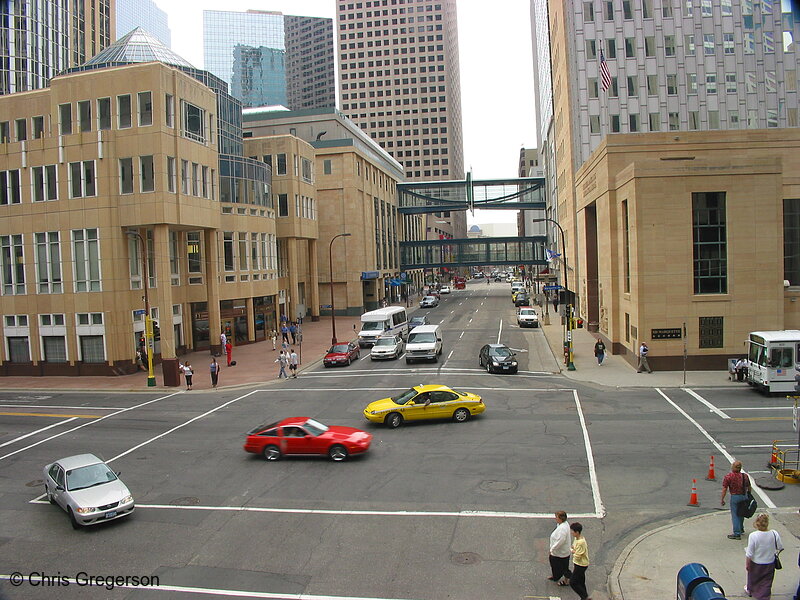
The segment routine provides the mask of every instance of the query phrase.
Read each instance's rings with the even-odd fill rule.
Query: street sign
[[[546,291],[563,289],[563,286],[559,285],[547,285],[542,288]]]
[[[137,316],[142,316],[146,314],[146,310],[144,309],[138,309],[134,311],[134,315]]]

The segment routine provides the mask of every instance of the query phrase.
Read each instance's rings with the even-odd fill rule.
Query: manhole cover
[[[763,476],[755,478],[756,485],[762,489],[773,490],[779,490],[785,487],[784,483],[771,476]]]
[[[199,498],[195,497],[181,497],[171,501],[170,504],[176,506],[191,506],[199,504]]]
[[[460,553],[456,553],[451,556],[451,561],[456,564],[469,565],[477,564],[481,562],[481,558],[478,554],[470,552],[462,552]]]
[[[516,481],[500,481],[488,480],[483,482],[478,486],[482,490],[492,492],[504,492],[511,491],[517,488],[518,484]]]
[[[39,479],[28,482],[28,483],[24,484],[28,487],[36,487],[40,486],[44,484],[43,480]]]

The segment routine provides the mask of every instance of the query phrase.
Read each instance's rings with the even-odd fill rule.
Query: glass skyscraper
[[[277,12],[255,11],[239,12],[217,11],[204,11],[204,61],[207,70],[229,83],[231,92],[246,107],[270,105],[282,105],[293,110],[331,107],[335,106],[335,86],[333,32],[332,19],[307,17],[287,16]]]
[[[138,27],[140,27],[158,39],[167,47],[171,47],[171,31],[168,24],[168,17],[166,12],[159,8],[153,0],[116,0],[116,39],[120,38]]]

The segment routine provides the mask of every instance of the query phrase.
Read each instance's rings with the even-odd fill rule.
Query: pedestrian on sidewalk
[[[139,347],[137,352],[137,356],[141,362],[142,370],[149,372],[149,367],[147,347],[146,342],[144,338],[140,339]]]
[[[297,370],[299,362],[298,356],[293,347],[289,356],[289,367],[293,378],[297,378]]]
[[[550,542],[549,561],[551,569],[551,576],[547,578],[561,586],[565,586],[569,585],[570,573],[569,567],[570,553],[571,548],[570,527],[567,521],[567,515],[565,511],[557,511],[554,516],[557,524],[550,536]]]
[[[558,313],[559,301],[558,293],[553,294],[552,302],[555,314],[556,313]]]
[[[749,478],[747,474],[742,472],[742,462],[737,460],[732,463],[731,470],[723,479],[721,497],[721,506],[725,506],[725,496],[730,491],[730,508],[732,523],[733,533],[727,536],[729,539],[740,540],[743,533],[743,517],[740,513],[742,504],[747,500],[747,493],[751,491],[751,486]]]
[[[186,361],[181,367],[186,381],[187,391],[192,390],[193,369],[189,361]]]
[[[289,332],[291,336],[291,342],[292,344],[296,344],[297,327],[295,323],[291,321],[289,328]]]
[[[232,366],[232,344],[229,339],[224,346],[227,357],[227,365],[228,367]]]
[[[648,357],[649,349],[646,343],[642,342],[639,349],[639,360],[637,369],[637,373],[640,373],[645,370],[649,373],[653,372],[648,362]]]
[[[570,587],[576,592],[581,600],[591,600],[588,594],[585,581],[585,573],[589,565],[588,546],[585,539],[582,534],[583,527],[580,523],[576,522],[570,525],[571,534],[575,538],[571,550],[573,558],[573,571],[569,583]]]
[[[272,350],[275,351],[276,349],[277,335],[277,331],[273,328],[270,333],[270,339],[272,343]]]
[[[220,339],[220,353],[224,353],[226,350],[226,345],[228,341],[228,339],[224,329],[221,330]]]
[[[771,600],[771,590],[775,573],[775,563],[778,558],[778,554],[783,550],[783,545],[779,534],[774,530],[769,529],[769,515],[762,513],[757,516],[754,523],[756,530],[749,534],[747,547],[745,551],[746,557],[747,584],[744,589],[745,593],[757,600]]]
[[[605,357],[605,353],[606,349],[602,339],[598,337],[596,343],[594,347],[594,354],[597,359],[598,366],[601,366]]]
[[[298,325],[301,325],[303,322],[303,314],[299,312],[296,321]]]
[[[285,350],[281,350],[277,358],[274,362],[279,363],[279,373],[278,378],[289,378],[286,372],[286,368],[288,364],[288,358],[284,351]]]
[[[284,342],[289,343],[289,329],[285,322],[284,324],[283,322],[280,329],[283,343]]]
[[[219,364],[216,360],[216,358],[212,356],[210,367],[210,373],[212,385],[212,388],[216,390],[218,382],[218,377],[221,366]]]

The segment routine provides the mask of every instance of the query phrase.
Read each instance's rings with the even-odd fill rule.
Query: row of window
[[[73,334],[76,340],[79,355],[77,360],[87,363],[104,363],[106,354],[104,341],[105,331],[103,321],[103,313],[76,313]],[[67,344],[67,327],[64,314],[40,314],[38,320],[39,355],[44,363],[69,363]],[[4,315],[4,329],[6,360],[12,363],[31,363],[29,315]]]
[[[749,94],[758,93],[762,88],[765,93],[778,92],[778,80],[776,71],[765,70],[758,73],[752,72],[745,72],[744,91]],[[704,77],[700,76],[700,84],[706,83],[703,89],[706,94],[718,94],[718,88],[722,93],[722,81],[718,82],[718,73],[706,73]],[[736,72],[725,72],[724,77],[724,93],[731,94],[737,94],[740,90]],[[659,75],[646,75],[646,88],[648,96],[658,96],[661,89]],[[626,83],[627,97],[638,97],[640,88],[638,75],[631,75],[622,80]],[[786,91],[796,91],[797,87],[796,70],[784,70],[784,86]],[[679,91],[677,74],[667,74],[666,79],[666,91],[668,96],[677,96]],[[688,94],[698,94],[698,73],[686,73],[686,90]],[[599,98],[599,78],[588,78],[588,92],[590,98]],[[607,93],[610,98],[619,97],[620,93],[619,77],[612,77]]]
[[[442,31],[444,27],[441,25],[418,26],[415,30],[419,33],[425,32]],[[340,40],[343,41],[349,39],[363,39],[365,36],[362,31],[345,34],[340,34]],[[390,30],[386,29],[387,30],[368,30],[366,33],[366,37],[380,37],[381,35],[388,36],[390,35]],[[391,29],[391,35],[395,36],[399,34],[414,34],[414,29],[412,28]]]
[[[667,125],[669,131],[676,131],[681,130],[681,114],[677,112],[668,112],[666,123],[662,123],[662,113],[648,113],[647,118],[647,130],[642,122],[643,116],[638,113],[628,114],[627,132],[661,131],[663,124]],[[746,114],[746,121],[740,120],[738,111],[726,111],[727,119],[726,129],[746,128],[753,129],[762,127],[758,109],[748,109],[742,113]],[[687,125],[689,130],[698,130],[702,128],[721,129],[720,110],[706,110],[706,127],[703,127],[702,115],[700,111],[689,111]],[[609,119],[609,129],[611,133],[622,133],[623,119],[619,114],[610,114]],[[766,109],[766,127],[775,128],[779,127],[779,110]],[[601,134],[600,114],[589,115],[589,126],[591,134]],[[786,113],[788,126],[793,127],[798,126],[798,108],[788,108]]]
[[[371,40],[365,43],[363,42],[353,42],[340,44],[340,48],[343,52],[349,50],[387,46],[398,43],[393,40]],[[437,41],[443,41],[443,34],[436,34],[438,35],[418,36],[417,38],[411,37],[407,40],[409,44],[417,43],[421,43]],[[367,51],[367,57],[377,56],[381,56],[381,51]],[[358,58],[363,58],[363,53],[359,53]],[[383,55],[386,55],[386,51],[383,51]]]
[[[634,9],[638,3],[641,7],[641,14],[643,19],[650,19],[654,18],[653,0],[642,0],[635,4],[630,0],[623,0],[619,2],[615,0],[603,0],[596,8],[597,1],[583,1],[583,19],[585,23],[594,22],[597,15],[607,21],[614,21],[616,15],[621,12],[624,20],[632,20],[634,16]],[[682,15],[686,17],[693,17],[696,0],[661,0],[661,6],[662,17],[669,18],[676,16],[676,1],[678,7],[682,9]],[[744,0],[741,4],[741,11],[743,16],[752,16],[754,12],[754,4],[760,4],[762,14],[773,14],[775,8],[781,11],[781,0],[762,0],[758,3],[751,0]],[[700,0],[700,14],[704,17],[714,17],[713,0]],[[724,16],[733,16],[733,0],[718,0],[720,13]]]
[[[411,4],[417,3],[422,4],[417,9],[418,12],[435,10],[440,12],[442,4],[436,4],[434,5],[428,4],[428,0],[369,0],[365,2],[366,9],[372,7],[376,8],[389,5],[393,6],[400,5],[408,5],[407,9],[409,13],[413,12],[414,8]],[[361,2],[347,4],[345,9],[345,4],[339,4],[339,11],[359,9],[363,8]],[[399,9],[392,9],[392,14],[403,14],[406,9],[401,8]]]
[[[296,155],[292,155],[293,169],[295,177],[300,177],[307,183],[314,183],[314,177],[313,160]],[[273,155],[262,155],[262,161],[271,167],[275,175],[280,176],[287,175],[287,153],[280,153]],[[254,161],[258,158],[253,156]]]

